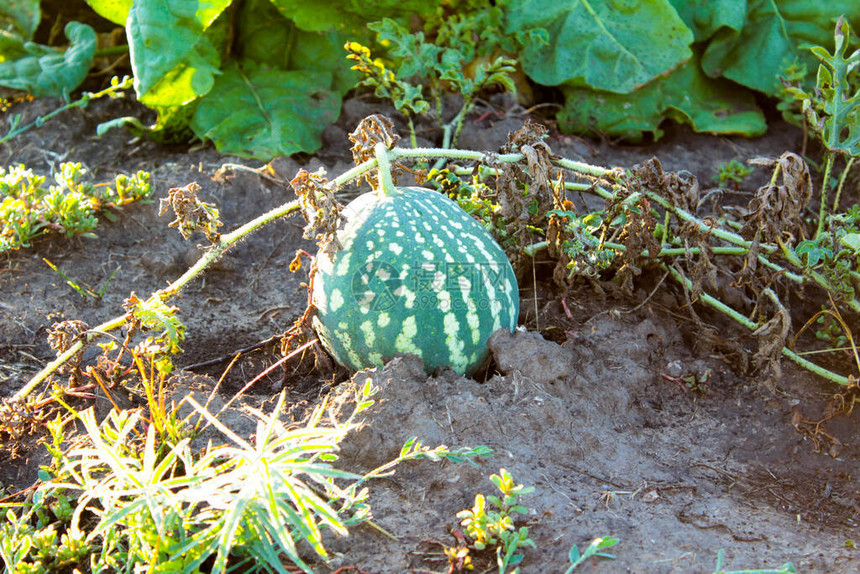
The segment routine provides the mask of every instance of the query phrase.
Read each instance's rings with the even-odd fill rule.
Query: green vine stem
[[[127,76],[120,80],[114,76],[111,81],[111,85],[107,88],[95,93],[84,92],[80,99],[67,103],[23,126],[19,126],[21,115],[16,115],[11,118],[10,123],[9,131],[0,139],[0,143],[4,143],[31,129],[40,127],[49,120],[61,113],[70,109],[78,107],[85,107],[93,100],[108,96],[112,97],[119,92],[131,88],[133,84],[133,79]]]
[[[804,368],[829,380],[844,386],[850,383],[849,379],[826,369],[800,356],[786,347],[782,348],[782,354]],[[754,332],[759,326],[735,310],[718,299],[703,292],[700,296],[702,301]],[[692,289],[692,282],[673,267],[661,263],[660,268],[671,273],[674,278],[688,289]],[[713,247],[712,252],[716,255],[744,255],[748,253],[746,249],[739,247]],[[684,255],[689,251],[685,248],[663,248],[658,255],[659,258]],[[547,246],[549,242],[539,242],[526,247],[523,251],[530,256]],[[621,244],[607,242],[602,246],[619,251],[626,251],[627,247]],[[768,288],[765,293],[772,298],[777,296]],[[700,248],[690,248],[689,253],[698,253]],[[648,257],[648,250],[643,250],[642,257]],[[795,276],[802,280],[801,276]]]
[[[829,181],[834,161],[834,153],[828,151],[826,155],[826,161],[824,174],[821,186],[820,208],[817,229],[814,237],[817,239],[823,233],[828,212],[827,207],[827,200],[828,190],[830,185]]]
[[[828,370],[802,357],[786,347],[782,347],[782,355],[815,374],[843,386],[851,385],[851,379]],[[752,331],[757,330],[760,326],[718,299],[703,292],[698,296],[703,302],[727,316]],[[669,272],[676,281],[680,283],[687,289],[692,289],[692,282],[671,266],[661,264],[662,269]]]
[[[99,58],[105,58],[113,56],[125,55],[129,53],[129,44],[122,44],[120,45],[110,46],[98,49],[94,52],[93,57],[94,59]]]
[[[776,270],[782,270],[779,266],[773,263],[759,255],[759,260],[770,267]],[[789,257],[791,257],[791,262],[799,267],[803,267],[802,263],[789,249]],[[848,270],[848,274],[855,280],[860,282],[860,272]],[[739,229],[742,227],[739,223],[730,221],[722,221],[725,225]],[[793,274],[789,275],[785,275],[795,280],[793,277],[800,277]],[[780,248],[785,250],[785,245]]]
[[[832,293],[838,292],[825,277],[819,273],[811,269],[807,269],[806,272],[813,281],[825,289]],[[803,268],[802,262],[792,250],[785,244],[781,246],[783,254],[788,261],[794,265]],[[855,298],[844,298],[843,301],[854,311],[860,313],[860,302]]]
[[[412,116],[404,110],[402,110],[407,120],[409,132],[410,142],[413,148],[417,147],[417,138],[413,121]]]
[[[645,192],[645,195],[676,215],[680,219],[698,224],[702,231],[736,245],[748,248],[752,246],[751,242],[745,240],[739,235],[708,224],[699,219],[682,209],[674,207],[669,201],[653,192]],[[775,246],[767,244],[759,244],[759,250],[771,255],[778,250],[793,265],[804,270],[805,275],[829,292],[834,293],[838,291],[826,277],[811,269],[806,268],[801,261],[787,245]],[[758,258],[762,263],[773,269],[780,271],[786,271],[768,259],[763,254],[759,253]],[[846,299],[845,303],[855,312],[860,312],[860,302],[856,298]],[[792,274],[793,281],[800,276]]]
[[[390,160],[403,159],[427,159],[442,158],[452,160],[464,160],[492,163],[488,160],[492,157],[496,161],[503,163],[514,163],[524,159],[523,154],[515,153],[495,155],[490,153],[470,150],[430,148],[394,148],[388,151],[388,156]]]
[[[645,191],[644,194],[647,198],[657,203],[667,210],[671,212],[683,221],[693,223],[698,227],[700,232],[708,234],[733,244],[748,249],[752,247],[752,243],[735,233],[710,224],[684,210],[673,205],[670,201],[656,193],[649,191]],[[767,244],[760,244],[759,249],[769,254],[776,252],[778,247]]]
[[[853,156],[848,159],[845,167],[842,172],[837,188],[833,203],[831,210],[835,214],[838,210],[839,204],[846,179],[854,163],[857,158]]]
[[[218,244],[214,246],[180,277],[165,288],[154,293],[150,297],[158,297],[164,302],[177,293],[215,261],[247,235],[267,224],[290,214],[299,209],[299,201],[292,201],[275,208],[242,226],[231,233],[221,235]],[[43,381],[78,353],[84,345],[96,339],[99,335],[122,327],[125,323],[125,314],[98,325],[87,332],[85,341],[78,341],[43,368],[12,396],[11,401],[21,402]],[[371,159],[349,170],[332,181],[337,189],[348,182],[360,177],[377,166],[377,159]]]
[[[177,279],[165,288],[154,292],[149,299],[157,298],[164,302],[177,294],[190,282],[199,275],[210,265],[247,235],[267,224],[299,210],[299,201],[291,201],[273,209],[249,222],[232,232],[220,236],[218,244],[204,253],[198,261]],[[87,332],[85,341],[78,341],[52,361],[27,382],[10,400],[14,402],[22,401],[43,381],[69,360],[88,343],[101,334],[120,328],[125,324],[125,314],[98,325]]]
[[[497,154],[469,150],[426,148],[394,148],[389,150],[379,143],[375,150],[375,156],[332,180],[337,189],[375,168],[380,171],[380,185],[383,190],[394,188],[389,164],[399,159],[442,159],[479,162],[490,166],[496,163],[514,163],[525,159],[521,153]],[[176,294],[242,238],[269,223],[294,212],[299,208],[298,201],[293,201],[275,208],[228,234],[221,235],[218,242],[179,278],[167,287],[152,294],[151,298],[160,298],[163,302]],[[644,195],[680,220],[696,224],[701,231],[734,245],[713,248],[714,253],[724,255],[742,255],[748,253],[753,244],[737,234],[699,219],[654,192],[644,191]],[[22,401],[42,382],[98,335],[121,327],[125,322],[125,315],[107,321],[87,332],[86,341],[77,342],[47,365],[12,397],[12,401]],[[592,183],[565,183],[566,189],[593,193],[606,199],[617,199],[615,194],[597,184],[601,179],[614,180],[619,171],[562,158],[553,158],[558,166],[596,180]],[[803,269],[802,264],[788,247],[760,244],[758,258],[765,265],[780,272],[793,281],[803,281],[808,277],[829,291],[834,291],[828,280],[812,270],[805,270],[806,276],[791,273],[766,257],[780,251],[791,264]],[[829,371],[801,357],[789,349],[783,348],[784,355],[810,371],[841,385],[849,384],[849,379]],[[712,296],[702,293],[701,300],[748,328],[754,330],[759,326]],[[664,247],[657,256],[664,257],[676,256],[688,252],[684,247]],[[661,263],[682,285],[691,285],[688,279],[671,267]],[[525,251],[532,255],[546,246],[545,242],[525,247]],[[852,310],[860,312],[860,304],[855,298],[846,302]],[[611,249],[626,249],[624,245],[612,243]],[[496,173],[495,169],[488,167],[486,173]]]
[[[697,225],[701,231],[730,243],[736,247],[712,247],[713,254],[742,256],[748,254],[753,244],[736,233],[711,225],[686,211],[675,206],[667,199],[653,192],[645,191],[644,195],[681,220]],[[789,280],[798,283],[805,283],[809,278],[829,292],[835,292],[834,288],[825,277],[811,269],[805,269],[805,276],[790,271],[767,258],[764,253],[770,255],[780,251],[793,266],[804,270],[804,266],[791,249],[784,245],[777,246],[760,243],[758,259],[762,264],[780,273]],[[812,372],[841,385],[849,385],[849,379],[823,368],[803,358],[788,348],[783,348],[783,355]],[[599,178],[611,176],[613,172],[607,169],[565,159],[555,160],[557,165],[579,173]],[[736,311],[710,295],[702,294],[701,298],[707,304],[754,331],[758,326]],[[564,188],[574,191],[591,192],[605,199],[616,200],[616,195],[601,186],[587,183],[567,182]],[[663,247],[658,255],[659,258],[683,255],[688,252],[686,248]],[[523,249],[524,253],[530,256],[547,247],[548,243],[544,241],[527,246]],[[855,299],[845,299],[846,304],[856,312],[860,312],[860,303]],[[626,250],[626,245],[605,242],[604,247],[621,251]],[[674,269],[670,268],[675,278],[691,284],[688,279],[682,276]],[[689,252],[694,253],[698,252],[698,248],[691,248]],[[642,256],[648,257],[648,251],[644,250]],[[500,156],[499,161],[510,160]],[[779,174],[775,171],[773,179]],[[660,266],[666,268],[665,263]]]

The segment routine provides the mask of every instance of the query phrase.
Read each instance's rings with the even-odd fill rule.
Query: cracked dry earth
[[[257,405],[287,386],[296,416],[331,391],[333,404],[345,409],[351,387],[370,377],[380,390],[362,429],[347,439],[339,465],[350,470],[370,469],[397,455],[406,438],[417,436],[425,445],[490,446],[496,454],[473,465],[448,463],[412,462],[370,485],[375,523],[397,536],[392,540],[369,527],[357,527],[348,538],[328,540],[334,561],[317,566],[321,574],[351,565],[370,573],[447,572],[436,539],[452,545],[457,511],[471,507],[476,493],[492,494],[489,475],[506,467],[518,482],[536,487],[522,502],[531,510],[526,519],[537,548],[526,550],[521,573],[564,573],[569,548],[605,535],[619,538],[614,560],[587,561],[577,571],[601,573],[712,573],[718,551],[724,549],[727,569],[776,568],[791,560],[799,572],[860,572],[860,555],[845,543],[858,537],[860,454],[856,440],[857,412],[837,417],[820,428],[839,442],[822,443],[820,434],[795,430],[796,421],[819,419],[838,388],[788,364],[775,392],[701,345],[684,309],[683,293],[646,273],[630,301],[597,296],[587,285],[563,298],[547,284],[523,284],[521,324],[530,330],[492,339],[494,366],[479,382],[446,372],[428,377],[413,357],[399,357],[382,369],[362,372],[332,388],[333,375],[294,365],[258,382],[245,397]],[[46,327],[61,319],[80,319],[92,326],[121,313],[121,303],[133,291],[143,296],[178,276],[200,256],[196,241],[184,242],[152,203],[132,206],[117,213],[117,222],[101,221],[95,238],[50,239],[0,258],[0,391],[9,396],[53,356],[45,341]],[[196,180],[203,188],[202,199],[218,204],[227,231],[294,196],[285,184],[300,167],[338,175],[350,167],[345,133],[379,106],[357,98],[346,102],[341,122],[326,131],[324,148],[317,156],[276,160],[268,176],[223,164],[259,167],[260,163],[221,156],[209,147],[163,147],[115,130],[99,140],[94,135],[98,122],[140,111],[129,101],[94,102],[87,110],[73,110],[1,147],[0,164],[21,163],[46,174],[61,161],[82,161],[101,182],[142,168],[152,171],[155,197]],[[179,368],[221,358],[284,331],[305,307],[304,275],[287,271],[297,249],[313,250],[295,219],[269,225],[234,249],[177,301],[188,333]],[[598,165],[629,166],[656,155],[667,169],[687,169],[707,183],[723,162],[799,149],[801,133],[777,124],[766,138],[752,140],[706,137],[673,127],[657,145],[625,148],[553,135],[549,142],[556,153]],[[35,442],[4,447],[0,479],[10,492],[31,484],[44,454]],[[460,144],[473,149],[497,149],[524,119],[495,115],[468,123]],[[224,381],[219,395],[227,398],[278,358],[270,345],[244,354]],[[174,392],[209,392],[227,365],[220,362],[177,375],[171,382]],[[43,262],[44,257],[79,282],[99,288],[118,269],[101,300],[82,298]],[[37,101],[14,109],[28,120],[51,109],[51,101]],[[711,372],[701,390],[691,391],[673,378]],[[238,409],[229,415],[231,429],[250,434],[254,428]],[[742,337],[734,327],[702,312],[730,337]]]

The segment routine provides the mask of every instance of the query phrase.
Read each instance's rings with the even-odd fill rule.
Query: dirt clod
[[[539,332],[519,332],[511,333],[503,329],[495,332],[490,338],[488,344],[500,372],[504,375],[518,373],[539,384],[549,384],[572,378],[575,374],[576,358],[572,349],[545,340]]]

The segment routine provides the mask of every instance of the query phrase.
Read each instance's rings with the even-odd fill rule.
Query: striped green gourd
[[[518,285],[511,266],[504,252],[487,231],[448,197],[435,191],[414,187],[395,187],[388,194],[378,191],[362,194],[342,211],[347,220],[337,236],[343,247],[331,256],[321,252],[317,258],[317,270],[313,282],[313,302],[317,310],[315,328],[325,347],[338,362],[355,370],[378,366],[398,353],[411,353],[421,357],[428,372],[448,365],[459,373],[471,374],[488,356],[487,341],[492,333],[501,328],[514,331],[519,313]]]

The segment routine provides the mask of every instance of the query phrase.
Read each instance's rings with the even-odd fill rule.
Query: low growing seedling
[[[117,267],[111,275],[107,279],[103,285],[97,290],[86,284],[80,284],[67,275],[64,271],[45,258],[42,260],[69,285],[74,290],[83,298],[89,297],[97,300],[102,298],[111,282],[121,267]]]
[[[0,508],[6,509],[4,520],[0,522],[0,558],[10,574],[39,574],[66,569],[79,564],[90,551],[82,532],[70,525],[75,515],[74,497],[59,489],[47,497],[36,490],[30,493],[23,504],[9,503],[0,504]],[[52,438],[46,445],[53,462],[39,471],[40,480],[47,481],[59,470],[64,460],[62,445],[65,438],[64,427],[67,421],[57,415],[53,420],[47,421],[45,425]],[[16,514],[16,507],[22,511]]]
[[[746,166],[737,160],[733,159],[719,167],[718,174],[714,176],[714,181],[718,182],[720,186],[726,186],[730,181],[733,188],[737,189],[746,176],[750,175],[754,171],[754,167],[750,166]]]
[[[151,193],[148,172],[140,171],[130,177],[122,174],[116,177],[113,187],[105,184],[92,184],[87,177],[87,171],[81,163],[61,163],[52,184],[46,186],[46,177],[35,174],[23,165],[0,168],[0,252],[29,247],[34,240],[50,232],[60,233],[69,236],[89,234],[97,225],[97,213],[109,219],[114,216],[107,210],[135,202],[149,200]]]
[[[528,527],[524,526],[517,529],[514,523],[516,514],[527,515],[528,509],[518,503],[520,496],[534,492],[534,488],[515,484],[512,475],[503,467],[498,474],[490,475],[490,481],[499,489],[501,496],[485,496],[481,494],[476,495],[473,508],[459,512],[457,516],[466,534],[471,540],[470,547],[476,551],[495,550],[499,574],[505,574],[510,567],[515,567],[522,562],[524,555],[518,551],[528,546],[535,547],[535,542],[528,537]]]
[[[571,564],[564,574],[570,574],[581,564],[591,557],[597,557],[609,559],[615,559],[614,555],[602,551],[615,545],[620,541],[618,539],[609,537],[595,538],[581,554],[576,544],[572,546],[569,552],[569,560]]]

